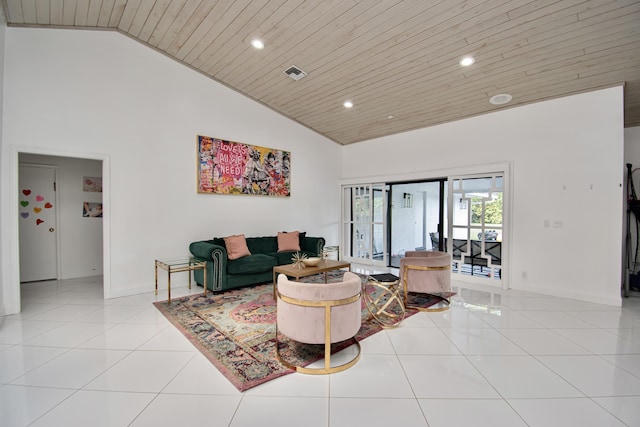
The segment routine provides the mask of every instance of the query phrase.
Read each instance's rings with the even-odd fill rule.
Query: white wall
[[[512,288],[615,305],[620,305],[621,248],[623,173],[623,88],[616,87],[506,110],[344,147],[342,176],[344,182],[434,177],[481,170],[483,164],[491,172],[499,162],[510,168],[512,190],[511,221],[510,251],[506,256],[510,261],[510,268],[505,273]],[[562,228],[544,227],[545,220],[562,223]]]
[[[324,236],[328,243],[337,244],[339,213],[338,181],[341,151],[338,145],[231,90],[118,33],[93,31],[8,28],[6,34],[4,121],[2,152],[2,205],[8,207],[17,190],[17,151],[103,160],[105,247],[105,294],[112,297],[150,291],[153,285],[153,259],[187,255],[190,241],[237,233],[252,235],[274,235],[281,230],[302,230],[313,236]],[[292,195],[288,198],[196,194],[196,134],[292,151]],[[10,313],[18,310],[17,211],[2,218],[3,286],[11,297],[5,302]]]
[[[639,127],[625,128],[624,133],[624,138],[625,142],[624,149],[624,159],[625,163],[631,163],[633,169],[640,167],[640,125]],[[637,192],[640,192],[640,186],[634,178],[634,184]],[[640,194],[638,194],[639,198]]]
[[[46,156],[24,153],[19,156],[20,163],[27,163],[56,166],[57,202],[57,211],[59,227],[58,232],[58,238],[60,242],[60,269],[57,276],[61,279],[66,279],[99,275],[103,275],[103,218],[82,218],[82,208],[84,202],[102,202],[102,192],[83,192],[83,177],[102,177],[102,166],[100,161],[56,156]]]
[[[3,7],[0,6],[0,145],[2,144],[3,126],[3,114],[4,84],[4,62],[6,23]],[[4,305],[5,298],[3,289],[0,289],[0,326],[4,318],[5,310]],[[2,173],[3,168],[2,163],[2,154],[0,151],[0,176]],[[3,277],[4,267],[0,262],[0,277]],[[0,210],[0,224],[4,215],[3,210]],[[2,231],[0,228],[0,241],[4,240]],[[2,259],[3,249],[0,245],[0,259]],[[0,201],[2,197],[3,190],[0,186]]]

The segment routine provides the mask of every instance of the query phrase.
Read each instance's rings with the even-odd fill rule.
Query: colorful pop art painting
[[[197,135],[198,161],[198,193],[215,194],[237,194],[279,196],[290,197],[290,171],[291,153],[286,151],[219,139],[211,137]]]

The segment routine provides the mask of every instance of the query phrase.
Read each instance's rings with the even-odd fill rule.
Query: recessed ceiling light
[[[504,93],[505,94],[499,94],[495,95],[490,98],[489,102],[494,105],[500,105],[505,104],[511,101],[512,99],[512,95]]]
[[[475,61],[475,60],[473,57],[469,56],[465,56],[459,61],[459,65],[465,67],[472,65]]]
[[[353,107],[353,103],[350,101],[345,101],[343,104],[344,107],[347,108],[351,108]]]
[[[389,115],[388,114],[387,119],[393,119],[394,117],[394,115]]]
[[[253,39],[251,42],[252,46],[257,49],[263,49],[264,47],[264,43],[259,39]]]

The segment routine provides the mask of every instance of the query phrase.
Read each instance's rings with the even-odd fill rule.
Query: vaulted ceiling
[[[236,0],[1,0],[9,26],[110,29],[118,31],[251,98],[341,144],[348,144],[556,97],[624,84],[625,102],[625,126],[640,126],[640,0],[627,0]],[[297,81],[283,72],[294,65],[308,75]],[[505,93],[513,98],[506,104],[492,105],[489,99]],[[471,55],[476,62],[468,67],[459,66],[459,59]],[[250,44],[255,38],[263,40],[265,47],[259,51]],[[343,101],[352,101],[353,108],[344,108]]]

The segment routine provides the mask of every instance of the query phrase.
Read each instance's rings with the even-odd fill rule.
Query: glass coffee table
[[[204,285],[204,295],[206,295],[206,261],[198,261],[192,257],[185,258],[181,258],[162,260],[155,259],[155,295],[158,295],[158,267],[159,267],[167,271],[168,299],[169,304],[171,301],[171,274],[179,272],[189,272],[189,277],[188,286],[191,290],[191,271],[202,269],[204,277],[203,279]]]
[[[295,265],[297,264],[290,264],[277,266],[273,268],[273,293],[274,299],[276,299],[277,279],[278,274],[285,274],[286,276],[293,277],[297,282],[301,278],[317,274],[324,273],[325,283],[327,282],[327,272],[346,268],[350,271],[351,266],[349,262],[324,259],[316,266],[311,266],[300,268]]]

